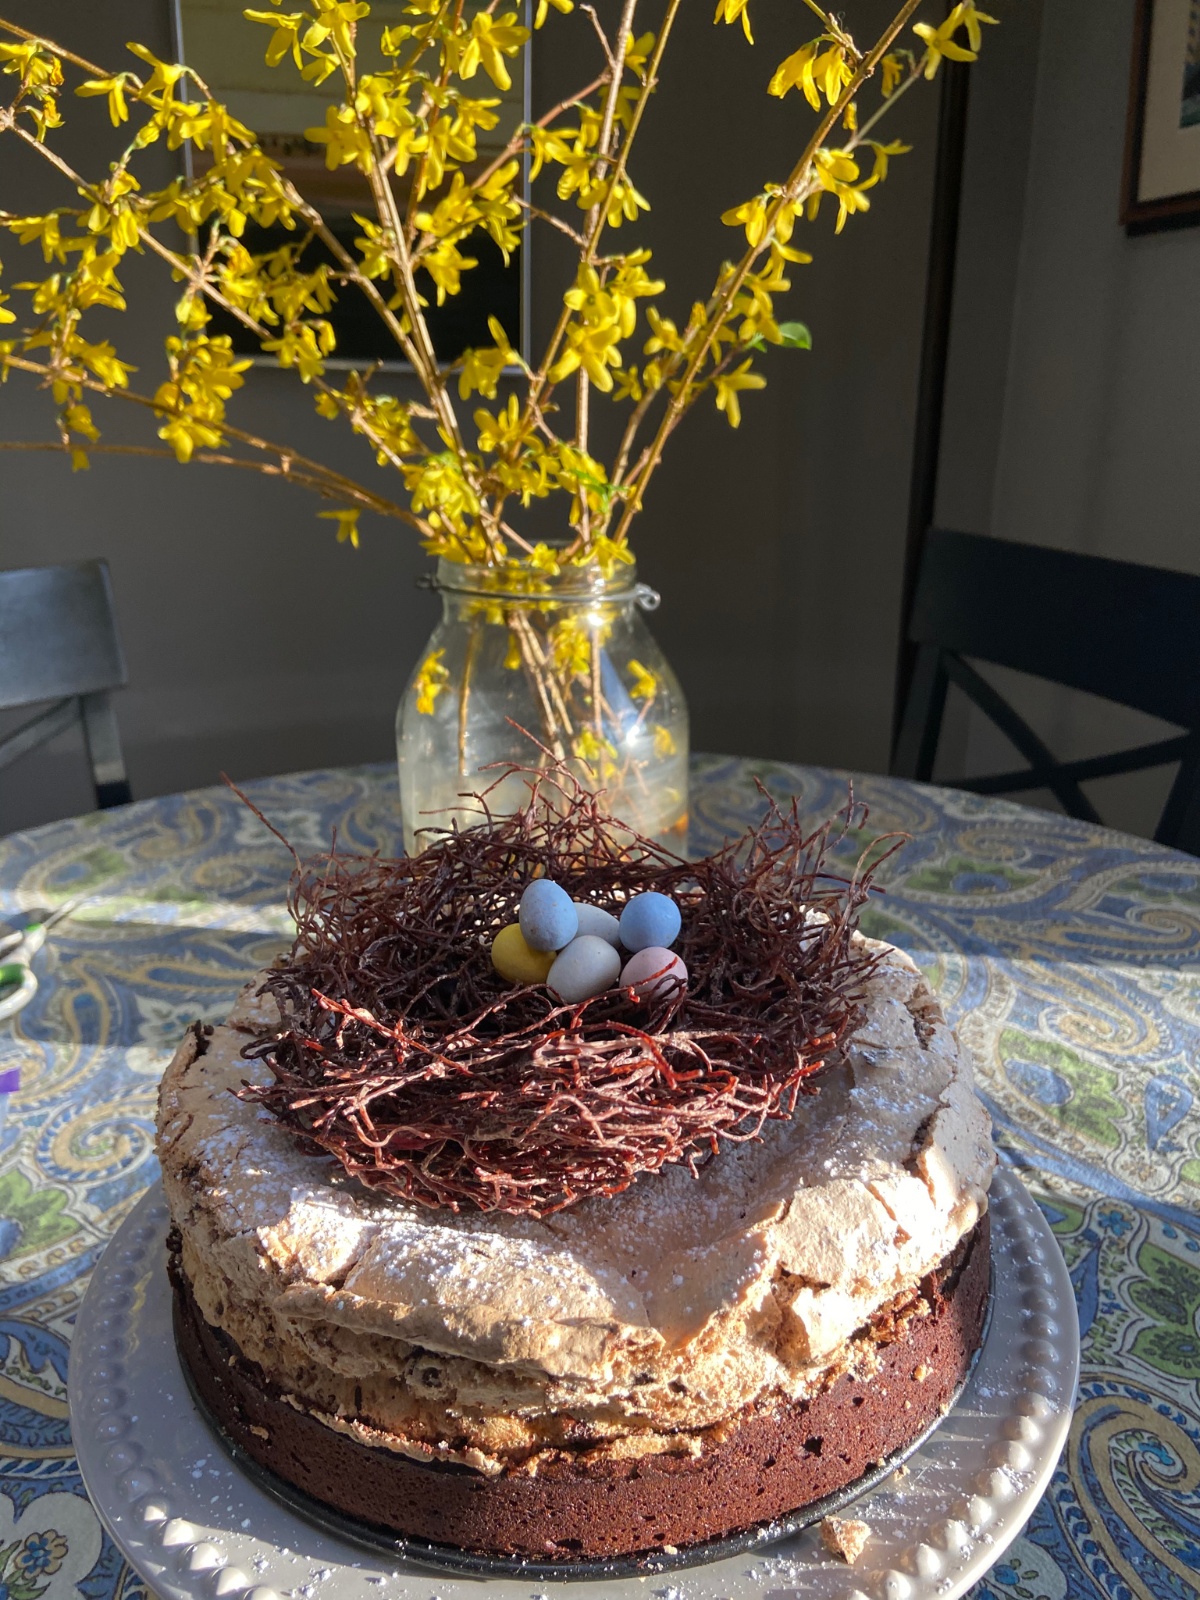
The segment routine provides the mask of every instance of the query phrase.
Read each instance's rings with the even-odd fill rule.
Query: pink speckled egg
[[[626,963],[621,972],[619,982],[622,987],[632,987],[638,1000],[644,1003],[671,988],[686,988],[688,977],[687,969],[680,957],[662,946],[650,946],[636,952]]]

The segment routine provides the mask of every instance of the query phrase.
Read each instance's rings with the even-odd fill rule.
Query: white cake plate
[[[79,1315],[71,1352],[69,1392],[73,1439],[84,1483],[102,1521],[125,1558],[163,1600],[532,1600],[632,1600],[954,1600],[983,1575],[1020,1531],[1049,1482],[1068,1432],[1079,1368],[1078,1328],[1072,1284],[1052,1233],[1016,1175],[1000,1169],[992,1187],[993,1309],[989,1335],[967,1387],[942,1423],[899,1471],[869,1491],[846,1512],[869,1523],[872,1536],[854,1568],[824,1554],[815,1529],[762,1549],[670,1574],[557,1584],[437,1573],[353,1546],[311,1525],[249,1480],[222,1448],[191,1400],[174,1346],[165,1259],[166,1205],[158,1185],[145,1195],[118,1231],[98,1265]]]

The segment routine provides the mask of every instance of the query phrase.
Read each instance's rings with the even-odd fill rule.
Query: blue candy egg
[[[681,914],[676,902],[668,896],[656,891],[649,891],[634,896],[623,909],[619,923],[621,944],[628,950],[634,952],[650,947],[668,948],[680,934]]]
[[[585,934],[574,938],[557,956],[546,979],[547,986],[566,1004],[575,1004],[599,994],[615,985],[621,969],[621,959],[615,948],[599,936]]]
[[[546,952],[561,950],[577,935],[579,922],[576,907],[565,890],[548,879],[536,879],[527,886],[520,900],[518,919],[521,932],[530,949]]]
[[[578,935],[596,936],[604,940],[615,948],[620,943],[620,926],[617,918],[605,910],[586,902],[574,901],[578,919]]]

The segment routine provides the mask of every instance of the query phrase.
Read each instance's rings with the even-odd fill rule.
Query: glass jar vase
[[[419,830],[471,819],[462,797],[490,789],[489,805],[497,815],[516,809],[528,795],[524,778],[510,774],[495,789],[499,767],[545,768],[560,760],[591,792],[603,793],[606,810],[645,836],[683,851],[687,821],[688,718],[680,685],[643,619],[660,604],[657,593],[637,581],[633,565],[621,565],[607,579],[594,567],[565,567],[554,575],[522,568],[459,564],[441,560],[431,584],[442,596],[443,614],[419,660],[397,711],[397,746],[405,845],[410,852],[420,848]]]

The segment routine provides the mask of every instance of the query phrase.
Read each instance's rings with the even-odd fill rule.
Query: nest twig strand
[[[244,1050],[269,1065],[271,1081],[240,1090],[367,1186],[429,1206],[546,1215],[589,1195],[617,1193],[640,1173],[677,1161],[694,1166],[723,1140],[752,1140],[767,1119],[790,1115],[797,1093],[859,1021],[860,990],[873,958],[852,935],[871,872],[837,878],[824,865],[838,819],[806,836],[795,806],[777,807],[744,839],[699,862],[685,862],[606,817],[596,799],[561,776],[542,776],[522,811],[495,820],[482,799],[480,824],[442,834],[417,857],[396,860],[330,855],[319,871],[297,869],[290,897],[298,931],[294,947],[264,985],[280,1006],[282,1027]],[[510,987],[491,968],[491,940],[515,915],[524,886],[543,872],[576,897],[614,908],[648,887],[676,896],[684,913],[678,948],[689,970],[688,990],[641,1006],[618,988],[579,1005],[561,1005],[545,986]],[[840,817],[841,832],[866,815],[851,799]]]

